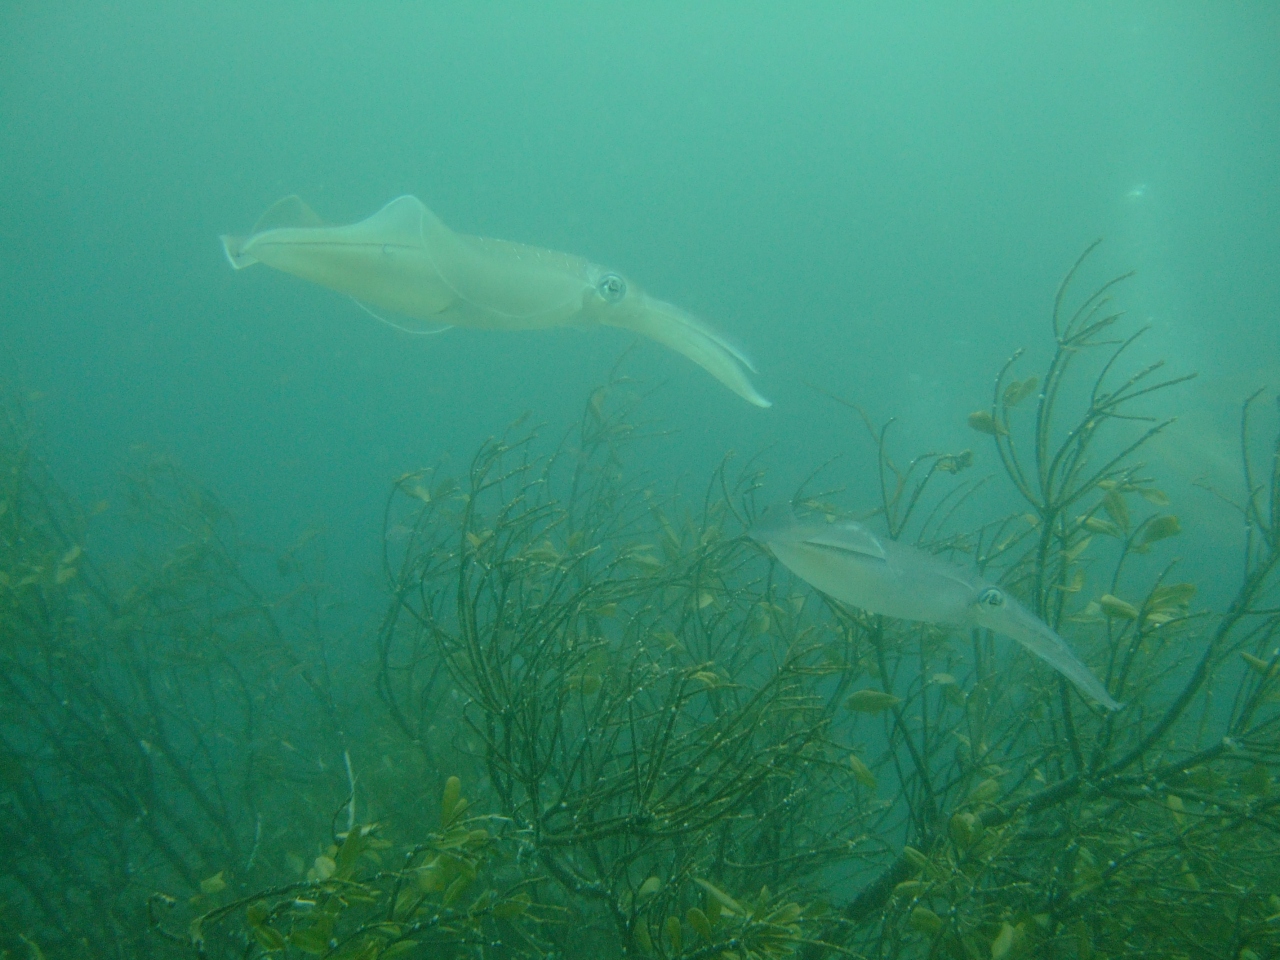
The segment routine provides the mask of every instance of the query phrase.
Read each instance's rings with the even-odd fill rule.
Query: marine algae
[[[1275,638],[1280,628],[1280,445],[1261,443],[1257,396],[1241,410],[1241,492],[1225,491],[1247,532],[1227,601],[1214,609],[1176,572],[1171,548],[1193,523],[1137,459],[1146,441],[1171,425],[1160,405],[1181,378],[1129,360],[1138,339],[1111,304],[1119,279],[1071,303],[1084,257],[1058,291],[1046,368],[1014,375],[1021,353],[1001,368],[978,424],[985,449],[898,457],[888,430],[858,412],[875,446],[881,498],[875,522],[925,548],[962,555],[993,574],[1071,641],[1128,706],[1114,715],[1080,709],[1055,675],[998,652],[990,636],[870,616],[810,593],[746,539],[761,476],[725,461],[696,505],[661,492],[631,471],[630,450],[656,436],[622,380],[594,392],[576,429],[550,443],[523,421],[483,446],[457,478],[431,469],[401,477],[387,498],[383,561],[388,593],[366,672],[331,673],[326,603],[308,541],[275,560],[252,550],[218,501],[164,459],[146,460],[127,487],[130,510],[93,519],[62,494],[37,457],[32,430],[16,402],[0,421],[0,837],[0,955],[18,957],[646,957],[661,958],[1268,956],[1279,952],[1280,673]],[[92,531],[106,521],[137,560],[108,559]],[[836,494],[805,498],[837,515]],[[982,499],[1000,487],[1001,516]]]

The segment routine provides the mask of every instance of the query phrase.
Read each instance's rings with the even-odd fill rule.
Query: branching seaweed
[[[1189,378],[1158,378],[1158,362],[1125,374],[1121,365],[1140,333],[1104,340],[1121,318],[1108,305],[1119,279],[1105,284],[1067,315],[1068,289],[1082,263],[1076,263],[1054,303],[1055,350],[1043,378],[1009,379],[1017,353],[997,375],[991,409],[970,415],[970,427],[990,436],[1007,479],[1032,510],[996,525],[993,539],[975,538],[979,562],[1014,557],[1009,576],[1042,615],[1086,651],[1127,708],[1116,715],[1078,715],[1065,682],[1054,680],[1059,695],[1015,706],[983,670],[990,640],[974,636],[974,681],[967,693],[946,673],[935,701],[929,697],[927,648],[906,659],[908,685],[890,659],[881,668],[882,689],[896,698],[885,742],[904,792],[908,843],[849,901],[824,936],[874,955],[1087,955],[1166,956],[1180,949],[1199,955],[1230,957],[1276,949],[1276,933],[1266,916],[1280,909],[1262,896],[1278,849],[1270,796],[1277,766],[1276,625],[1275,455],[1263,481],[1252,463],[1251,399],[1243,409],[1241,442],[1246,493],[1238,508],[1246,524],[1245,560],[1237,593],[1223,612],[1193,611],[1194,584],[1171,582],[1168,563],[1128,602],[1140,578],[1130,561],[1181,532],[1178,517],[1157,511],[1135,520],[1131,499],[1160,508],[1170,503],[1133,456],[1173,420],[1150,417],[1135,405]],[[885,623],[836,607],[836,615],[862,631],[877,650],[905,651],[904,637],[884,642]],[[1062,414],[1074,402],[1071,375],[1090,351],[1101,355],[1078,414]],[[920,488],[890,487],[885,516],[901,498],[914,510]],[[1213,709],[1215,677],[1235,692],[1231,710]],[[1015,407],[1037,395],[1032,423],[1024,431]],[[1139,431],[1104,442],[1103,427],[1136,424]],[[948,759],[947,738],[960,738],[965,750]],[[1252,679],[1240,676],[1237,654],[1242,655]],[[1237,849],[1240,859],[1222,857],[1221,849]]]
[[[34,453],[23,410],[11,403],[0,418],[0,794],[0,840],[9,852],[0,868],[0,902],[31,919],[29,941],[48,952],[93,956],[150,956],[158,944],[146,933],[145,900],[156,886],[176,887],[198,896],[261,876],[267,855],[288,828],[295,784],[317,779],[280,748],[286,738],[306,747],[309,741],[289,714],[292,706],[314,716],[303,725],[332,736],[333,701],[286,631],[283,605],[267,600],[245,573],[243,548],[221,508],[169,464],[154,461],[130,485],[135,506],[168,541],[161,557],[139,558],[127,574],[100,565],[85,542],[86,519],[60,491]],[[0,949],[27,950],[12,937],[23,928],[0,922]]]
[[[464,487],[430,492],[406,478],[396,493],[413,506],[412,537],[391,587],[398,607],[384,620],[379,688],[407,732],[419,738],[442,667],[463,699],[456,717],[468,731],[498,804],[521,838],[523,856],[540,865],[554,886],[539,894],[572,912],[575,934],[644,950],[675,937],[668,912],[694,895],[693,879],[729,882],[766,873],[777,884],[848,855],[851,838],[828,813],[806,825],[793,815],[817,794],[815,781],[850,781],[825,740],[831,711],[811,686],[833,670],[812,638],[797,634],[794,617],[757,595],[754,549],[724,534],[725,506],[712,497],[704,515],[679,522],[649,491],[627,484],[611,465],[620,419],[597,393],[588,408],[577,447],[565,444],[544,460],[531,455],[531,435],[494,440],[479,451]]]
[[[1066,637],[1125,707],[1114,714],[1084,706],[1058,677],[984,632],[904,622],[851,609],[796,582],[747,536],[761,474],[725,461],[695,501],[680,499],[631,467],[635,448],[662,436],[640,421],[634,386],[618,378],[591,394],[578,426],[551,445],[525,420],[484,444],[459,476],[420,470],[395,481],[384,510],[385,610],[354,662],[331,668],[321,599],[295,550],[278,559],[283,591],[260,586],[269,572],[212,497],[160,460],[130,483],[138,509],[115,539],[145,548],[133,564],[98,560],[85,518],[39,465],[22,413],[10,406],[0,428],[0,779],[0,955],[365,960],[398,957],[527,958],[621,956],[672,960],[855,957],[1267,957],[1280,953],[1280,597],[1280,441],[1263,445],[1259,396],[1245,402],[1240,423],[1242,492],[1226,494],[1246,532],[1227,601],[1210,609],[1168,553],[1185,523],[1139,455],[1172,422],[1158,407],[1185,378],[1133,360],[1140,342],[1111,304],[1123,277],[1072,303],[1089,250],[1069,273],[1054,303],[1052,354],[1039,374],[1018,376],[1019,352],[998,371],[989,408],[970,415],[968,425],[988,438],[997,473],[977,480],[983,452],[898,456],[894,434],[854,408],[876,447],[880,498],[867,520],[1001,580]],[[803,494],[809,507],[838,514],[837,494]]]

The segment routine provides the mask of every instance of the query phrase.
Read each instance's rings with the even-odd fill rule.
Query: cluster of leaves
[[[215,929],[243,924],[247,949],[281,957],[327,957],[336,960],[368,960],[413,955],[448,956],[476,947],[501,951],[505,938],[514,938],[513,948],[538,953],[538,943],[529,936],[530,923],[549,919],[524,890],[532,880],[513,882],[500,891],[493,885],[490,867],[503,841],[491,828],[491,818],[468,816],[458,777],[448,778],[441,801],[441,827],[418,843],[393,854],[391,842],[379,838],[377,824],[354,826],[315,859],[304,879],[239,897],[195,917],[183,936],[168,930],[153,917],[156,930],[168,941],[206,955],[209,936]],[[157,894],[153,908],[169,899]],[[394,856],[399,865],[386,864]]]

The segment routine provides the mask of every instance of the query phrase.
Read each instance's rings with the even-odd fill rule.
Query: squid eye
[[[999,589],[992,587],[983,590],[978,596],[977,602],[982,605],[994,608],[1002,607],[1005,603],[1005,596]]]
[[[627,285],[625,280],[617,274],[607,273],[601,277],[597,284],[597,292],[607,303],[617,303],[625,297],[627,292]]]

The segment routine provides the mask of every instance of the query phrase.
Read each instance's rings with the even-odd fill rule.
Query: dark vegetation
[[[996,638],[874,617],[823,598],[785,573],[743,534],[758,506],[759,475],[723,467],[697,504],[668,496],[625,466],[629,446],[646,443],[627,383],[615,382],[589,399],[580,428],[549,449],[523,424],[484,445],[461,477],[425,471],[397,481],[385,508],[386,613],[362,641],[359,668],[338,661],[306,546],[271,559],[248,547],[215,500],[161,460],[129,479],[134,559],[105,566],[81,549],[89,521],[40,466],[23,412],[7,407],[0,443],[0,956],[21,957],[720,957],[1270,957],[1280,955],[1280,596],[1280,446],[1263,444],[1256,396],[1241,411],[1241,486],[1229,492],[1244,533],[1218,576],[1230,599],[1212,610],[1179,577],[1171,547],[1182,526],[1141,458],[1145,441],[1166,427],[1162,366],[1136,367],[1108,284],[1078,303],[1067,280],[1054,306],[1052,360],[1034,377],[1013,357],[995,379],[990,408],[970,415],[998,473],[974,482],[971,452],[896,459],[889,432],[865,420],[880,458],[880,525],[996,575],[1068,638],[1126,708],[1112,715],[1089,708],[1067,684]],[[800,493],[812,507],[834,511],[835,494]]]

